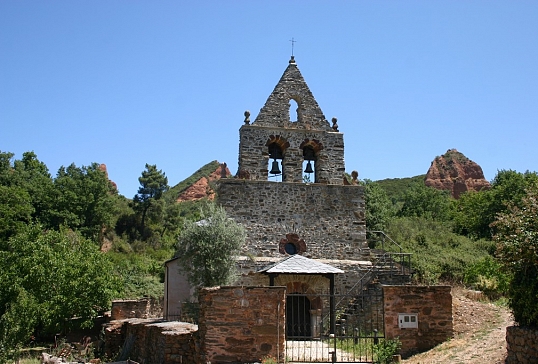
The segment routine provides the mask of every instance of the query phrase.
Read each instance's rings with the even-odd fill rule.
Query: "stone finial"
[[[352,171],[351,175],[352,177],[352,183],[353,185],[357,185],[358,183],[358,172],[356,171]]]
[[[337,118],[335,117],[333,117],[332,120],[333,126],[332,124],[332,129],[337,132],[339,131],[338,128],[337,122]]]
[[[249,125],[250,121],[250,114],[249,110],[246,110],[244,113],[245,118],[244,121],[245,125]]]
[[[293,55],[292,55],[290,60],[289,63],[290,64],[295,64],[296,63]]]

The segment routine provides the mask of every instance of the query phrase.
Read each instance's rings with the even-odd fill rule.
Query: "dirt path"
[[[506,357],[506,327],[513,325],[513,319],[508,309],[503,307],[499,307],[487,302],[476,301],[472,291],[468,291],[458,288],[453,288],[453,297],[454,338],[442,344],[427,352],[414,356],[402,362],[408,364],[443,363],[464,363],[468,364],[503,363]]]

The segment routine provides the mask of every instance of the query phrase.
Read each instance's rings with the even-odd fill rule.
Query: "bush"
[[[498,243],[498,255],[506,272],[513,274],[508,291],[509,305],[513,312],[515,321],[524,326],[538,326],[538,305],[536,304],[538,296],[538,218],[538,184],[534,184],[527,189],[527,194],[522,200],[520,207],[513,205],[509,208],[509,212],[498,215],[497,219],[493,225],[497,230],[494,240]]]
[[[385,339],[380,341],[378,344],[374,345],[373,351],[374,353],[375,363],[384,364],[389,364],[393,362],[393,355],[397,354],[401,347],[401,343],[397,337],[396,339],[392,340]]]
[[[488,255],[489,251],[495,243],[484,240],[475,241],[463,236],[453,233],[449,223],[436,221],[428,218],[412,217],[402,217],[391,220],[386,233],[401,246],[403,251],[412,253],[412,267],[415,271],[415,278],[419,283],[434,284],[444,281],[456,283],[463,283],[467,267],[471,266]]]
[[[502,265],[492,257],[488,255],[467,268],[464,275],[464,283],[467,285],[484,292],[489,299],[497,299],[506,294],[507,294],[510,280],[510,275],[502,270]]]

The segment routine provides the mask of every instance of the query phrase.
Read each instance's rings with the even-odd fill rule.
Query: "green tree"
[[[470,191],[462,194],[459,199],[454,201],[453,206],[454,206],[453,213],[454,231],[460,234],[468,236],[475,239],[482,238],[491,239],[491,229],[490,225],[492,221],[492,212],[491,210],[493,194],[489,191]]]
[[[64,225],[79,231],[86,237],[97,241],[100,233],[105,227],[111,227],[114,219],[117,195],[117,191],[96,162],[88,166],[78,167],[73,164],[67,167],[60,168],[54,181],[54,201],[47,220],[48,225],[56,229]]]
[[[42,221],[45,213],[51,208],[53,192],[53,180],[46,165],[37,159],[37,155],[33,152],[24,152],[22,160],[14,160],[14,171],[17,176],[18,181],[17,185],[25,189],[31,197],[31,201],[34,211],[32,215],[36,221]]]
[[[33,332],[38,329],[45,333],[55,333],[61,330],[67,330],[71,324],[76,326],[71,319],[75,317],[80,318],[80,326],[88,326],[99,313],[108,309],[111,299],[118,291],[118,279],[113,275],[114,269],[105,255],[90,241],[85,239],[77,233],[63,229],[59,231],[50,230],[44,231],[40,226],[31,225],[9,241],[9,249],[0,251],[0,349],[7,353],[28,339]]]
[[[13,173],[12,160],[15,154],[8,152],[4,152],[0,151],[0,185],[7,186],[12,185],[12,177]]]
[[[222,207],[209,203],[201,212],[202,220],[197,222],[187,221],[180,235],[176,256],[180,258],[182,268],[186,273],[191,284],[198,286],[204,286],[208,287],[229,284],[233,281],[235,274],[236,259],[243,244],[246,236],[244,228],[228,217]]]
[[[404,193],[403,204],[398,214],[399,216],[408,217],[421,217],[444,221],[448,220],[450,216],[451,206],[451,199],[448,191],[443,191],[420,184],[416,184],[411,187]]]
[[[377,183],[371,181],[371,180],[366,179],[360,182],[364,187],[365,195],[365,210],[366,226],[368,230],[372,231],[374,230],[381,231],[385,230],[389,221],[394,215],[394,208],[392,203],[384,189],[380,187]]]
[[[0,185],[0,250],[6,245],[9,238],[23,229],[27,224],[31,222],[33,209],[30,196],[27,191],[20,187],[14,186],[9,187]]]
[[[496,229],[494,240],[498,245],[497,254],[505,269],[513,275],[508,291],[509,304],[513,312],[515,321],[524,326],[538,326],[538,307],[536,303],[538,298],[538,218],[538,183],[532,183],[526,191],[526,195],[522,197],[519,205],[513,204],[509,206],[508,212],[499,214],[493,225]]]
[[[484,238],[491,239],[495,232],[495,226],[491,225],[495,220],[498,214],[507,212],[509,205],[516,206],[520,206],[523,198],[526,194],[525,189],[533,184],[538,182],[538,174],[535,172],[529,172],[521,173],[511,170],[500,170],[497,174],[492,182],[490,191],[469,192],[462,195],[459,200],[454,203],[454,213],[455,231],[469,236],[475,238]]]
[[[147,237],[148,233],[146,230],[146,219],[148,215],[148,211],[152,209],[161,211],[163,207],[160,200],[162,197],[164,192],[169,189],[168,180],[164,172],[157,169],[156,165],[145,164],[145,169],[139,179],[140,186],[133,200],[135,209],[141,216],[141,223],[140,232],[143,237]]]

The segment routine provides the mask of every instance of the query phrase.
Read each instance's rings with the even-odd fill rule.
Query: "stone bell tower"
[[[313,175],[310,181],[316,183],[342,185],[345,170],[344,161],[344,149],[343,134],[338,131],[335,117],[332,126],[329,124],[299,70],[293,56],[288,66],[278,83],[257,116],[254,122],[250,125],[249,112],[245,113],[245,123],[240,130],[239,161],[239,176],[247,179],[260,181],[268,179],[269,165],[276,167],[275,160],[282,175],[282,182],[303,183],[303,161],[309,161]],[[291,110],[290,100],[296,101],[297,109]],[[291,115],[296,113],[296,121],[292,121]],[[270,164],[272,158],[274,164]]]
[[[345,166],[344,161],[344,141],[335,118],[329,124],[299,70],[293,55],[285,71],[253,122],[250,121],[250,112],[245,112],[244,125],[240,127],[239,160],[237,177],[218,180],[218,201],[226,210],[229,216],[244,226],[247,231],[247,239],[243,255],[258,258],[263,266],[269,260],[279,260],[296,253],[312,259],[321,259],[338,261],[335,265],[342,266],[338,262],[366,260],[369,252],[366,242],[366,232],[364,216],[364,188],[357,185],[344,185]],[[272,179],[275,174],[281,177],[279,181]]]

